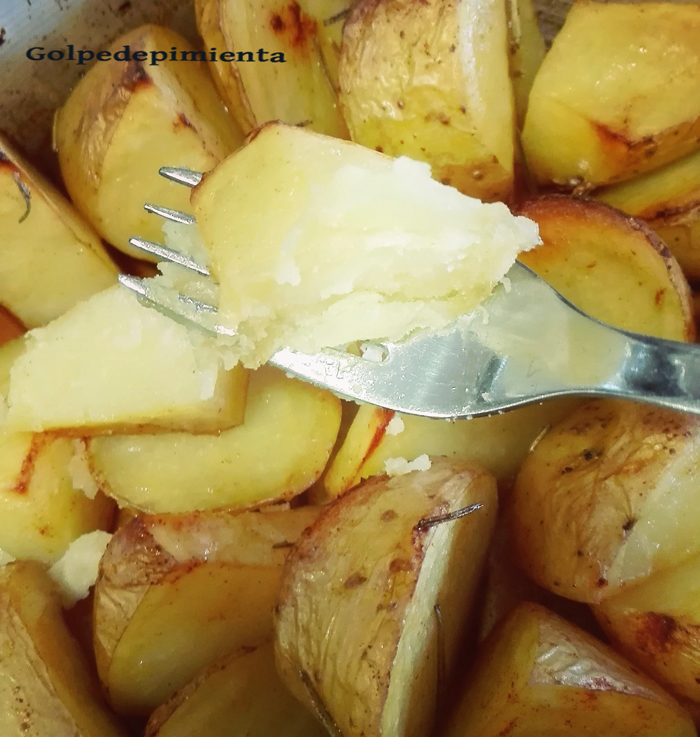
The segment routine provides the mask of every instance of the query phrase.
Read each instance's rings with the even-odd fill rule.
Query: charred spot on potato
[[[602,588],[606,587],[608,585],[608,581],[607,580],[604,576],[600,576],[597,580],[596,583],[597,587]]]
[[[23,461],[22,466],[17,481],[11,490],[16,493],[22,495],[27,494],[32,478],[35,464],[39,454],[44,447],[50,442],[49,436],[45,434],[35,434],[32,438],[30,448]]]
[[[356,588],[361,585],[367,582],[367,577],[359,573],[354,573],[344,581],[344,588],[350,590]]]
[[[630,532],[638,521],[635,517],[631,517],[627,519],[627,520],[623,525],[623,531],[626,533]]]
[[[384,151],[383,147],[380,145],[379,145],[375,147],[375,150],[380,153],[383,153]]]
[[[384,511],[379,519],[384,522],[389,522],[395,520],[398,516],[397,512],[393,509]]]
[[[392,573],[409,572],[412,568],[412,564],[409,559],[401,558],[393,558],[389,565],[389,571]]]
[[[133,93],[138,90],[153,84],[153,82],[141,62],[132,60],[128,62],[125,68],[122,79],[122,87],[129,92]]]
[[[666,652],[669,648],[679,628],[677,621],[669,615],[655,612],[648,612],[641,617],[635,639],[640,650],[654,652]]]
[[[270,27],[276,35],[284,38],[291,48],[300,51],[306,51],[317,32],[317,22],[303,12],[299,3],[294,0],[280,13],[273,13],[270,18]]]
[[[666,289],[661,289],[657,290],[655,294],[654,301],[657,306],[661,305]]]
[[[195,127],[189,119],[183,113],[179,113],[174,126],[183,126],[191,129],[196,131]]]

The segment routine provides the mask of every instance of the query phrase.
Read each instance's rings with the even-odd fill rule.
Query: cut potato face
[[[695,335],[690,289],[677,262],[660,239],[644,224],[600,203],[557,196],[550,196],[524,203],[519,212],[538,223],[543,245],[532,251],[521,255],[520,260],[546,280],[572,303],[595,318],[620,328],[672,340],[693,340]]]
[[[640,584],[620,593],[594,608],[594,613],[612,643],[633,662],[676,695],[692,700],[699,709],[700,700],[700,556],[695,555],[675,567],[660,572],[644,580]]]
[[[45,570],[37,563],[17,562],[0,569],[0,646],[3,654],[0,672],[0,733],[5,737],[125,737],[127,733],[106,707],[98,685],[78,644],[66,627],[57,590]]]
[[[157,312],[141,305],[134,296],[119,285],[82,303],[47,327],[35,330],[27,336],[25,350],[13,365],[8,396],[8,427],[15,431],[42,431],[59,429],[79,435],[109,433],[113,431],[161,429],[213,432],[234,426],[243,420],[248,373],[238,365],[226,372],[220,354],[200,336]]]
[[[513,493],[511,523],[516,562],[534,581],[556,593],[578,601],[597,602],[614,594],[621,587],[676,564],[700,549],[697,533],[700,511],[696,487],[697,466],[700,459],[700,420],[696,417],[627,402],[601,400],[587,403],[544,435],[520,468]]]
[[[102,236],[115,247],[139,258],[148,257],[129,245],[129,238],[136,236],[162,243],[162,219],[144,211],[143,204],[148,202],[191,213],[188,188],[175,186],[157,174],[161,166],[187,167],[197,171],[207,171],[242,143],[242,135],[224,108],[202,61],[171,61],[169,57],[157,65],[136,61],[104,61],[94,65],[78,84],[56,116],[54,135],[64,182],[75,205]],[[178,54],[195,52],[186,40],[171,30],[147,24],[116,40],[109,50],[114,54],[129,45],[132,55],[139,51],[146,54],[175,48]]]
[[[518,128],[522,129],[525,120],[530,92],[535,78],[546,52],[545,43],[540,31],[534,5],[532,0],[506,0],[506,7],[508,22],[508,39],[509,67],[513,90],[515,111]]]
[[[14,558],[39,560],[44,563],[53,563],[61,557],[72,541],[84,534],[97,529],[108,529],[113,519],[114,503],[100,493],[91,499],[74,486],[71,469],[74,450],[72,440],[44,434],[16,433],[2,430],[0,434],[0,549]]]
[[[144,737],[191,737],[195,734],[201,737],[267,737],[283,734],[287,737],[327,737],[327,733],[315,717],[292,696],[280,680],[276,670],[272,643],[266,643],[256,648],[239,651],[211,665],[152,714]]]
[[[363,147],[281,124],[269,124],[251,136],[245,146],[210,173],[192,194],[201,237],[210,254],[212,272],[220,284],[219,317],[238,331],[232,350],[251,368],[266,361],[277,348],[286,347],[312,352],[324,347],[377,338],[399,339],[418,327],[438,329],[477,306],[490,293],[521,251],[539,243],[536,227],[527,219],[514,217],[503,203],[483,204],[433,180],[427,165],[404,158],[394,160]],[[264,172],[275,172],[268,188]]]
[[[696,279],[700,277],[700,151],[631,181],[606,188],[596,195],[598,199],[646,221],[664,241],[689,278]]]
[[[291,499],[312,485],[321,475],[337,437],[341,414],[340,401],[334,395],[307,384],[287,378],[277,369],[265,367],[251,373],[244,424],[217,436],[191,435],[181,433],[95,438],[88,443],[88,462],[99,486],[124,505],[151,512],[185,512],[201,509],[242,509],[259,506],[264,503]]]
[[[561,31],[556,37],[534,81],[523,133],[523,143],[530,172],[542,184],[554,183],[568,188],[593,186],[629,179],[700,149],[700,8],[695,4],[673,3],[600,3],[578,0],[572,7]]]
[[[427,735],[433,724],[441,670],[450,671],[456,657],[459,640],[468,619],[496,514],[497,501],[494,478],[479,468],[434,458],[430,470],[390,479],[374,479],[333,502],[298,542],[287,561],[275,614],[277,664],[280,674],[295,695],[329,725],[334,724],[341,735]],[[428,520],[473,505],[482,505],[475,512],[460,519],[438,523]]]
[[[0,231],[2,235],[2,259],[0,263],[0,290],[2,303],[29,328],[43,325],[58,317],[79,302],[116,283],[116,268],[107,254],[97,234],[77,213],[63,195],[26,161],[4,136],[0,133]]]
[[[511,478],[517,471],[535,438],[551,424],[561,419],[579,404],[580,400],[562,399],[517,409],[502,415],[452,422],[393,413],[367,405],[361,407],[343,443],[323,479],[324,488],[332,496],[338,496],[370,476],[386,472],[386,464],[392,459],[403,458],[410,462],[424,454],[431,456],[446,456],[459,461],[478,463],[499,479]]]
[[[608,647],[542,607],[532,604],[523,604],[500,625],[483,645],[465,692],[446,732],[446,737],[533,737],[592,737],[596,735],[614,735],[618,737],[694,737],[696,732],[691,719],[677,702]]]
[[[318,514],[313,507],[278,512],[231,514],[196,514],[184,516],[136,517],[115,533],[102,560],[95,592],[94,633],[98,672],[110,701],[119,713],[148,714],[197,675],[207,664],[239,648],[256,646],[272,638],[272,610],[284,561],[291,545]]]
[[[294,0],[264,0],[258,3],[247,0],[211,0],[203,10],[210,17],[199,25],[206,43],[217,40],[216,26],[218,26],[219,53],[228,51],[230,56],[220,80],[226,92],[225,98],[245,133],[273,119],[306,127],[317,132],[340,138],[348,138],[348,131],[339,107],[334,81],[332,36],[325,30],[324,21],[347,8],[346,0],[319,0],[299,3]]]
[[[508,63],[506,10],[504,0],[430,0],[418,6],[408,0],[363,0],[354,7],[344,27],[340,67],[340,102],[354,141],[394,156],[406,156],[430,163],[435,179],[486,201],[507,200],[512,196],[514,169],[514,107]]]

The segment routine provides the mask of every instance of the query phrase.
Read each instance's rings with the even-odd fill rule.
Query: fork
[[[523,264],[516,262],[488,299],[479,308],[438,333],[421,332],[400,342],[383,341],[364,356],[331,347],[311,355],[288,349],[279,350],[268,362],[287,374],[328,390],[342,397],[413,415],[453,420],[492,415],[553,397],[587,396],[623,398],[700,415],[700,346],[649,337],[611,327],[583,313]],[[215,321],[216,307],[182,295],[167,306],[147,280],[121,274],[120,283],[135,293],[141,302],[179,321],[226,337],[235,334],[232,329]],[[188,255],[140,238],[131,238],[130,245],[159,259],[174,263],[207,278],[208,268]],[[159,174],[174,182],[193,188],[201,181],[202,174],[187,169],[163,167]],[[146,203],[145,210],[175,222],[195,226],[195,218],[182,212]],[[192,317],[194,313],[213,317],[205,328]]]

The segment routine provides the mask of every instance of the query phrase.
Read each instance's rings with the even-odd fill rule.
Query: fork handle
[[[616,330],[625,340],[623,347],[625,357],[611,381],[602,387],[604,394],[648,403],[680,411],[700,414],[700,344],[677,342]]]

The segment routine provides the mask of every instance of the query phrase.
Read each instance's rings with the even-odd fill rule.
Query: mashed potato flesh
[[[419,328],[440,329],[482,302],[509,269],[519,252],[530,249],[540,242],[535,222],[515,216],[502,203],[484,204],[432,179],[429,166],[403,157],[395,160],[360,146],[281,124],[264,126],[254,139],[210,173],[194,193],[193,201],[202,239],[209,252],[212,273],[220,285],[219,309],[221,321],[239,332],[234,345],[245,365],[253,367],[265,362],[279,347],[289,347],[309,352],[358,340],[399,339]]]

